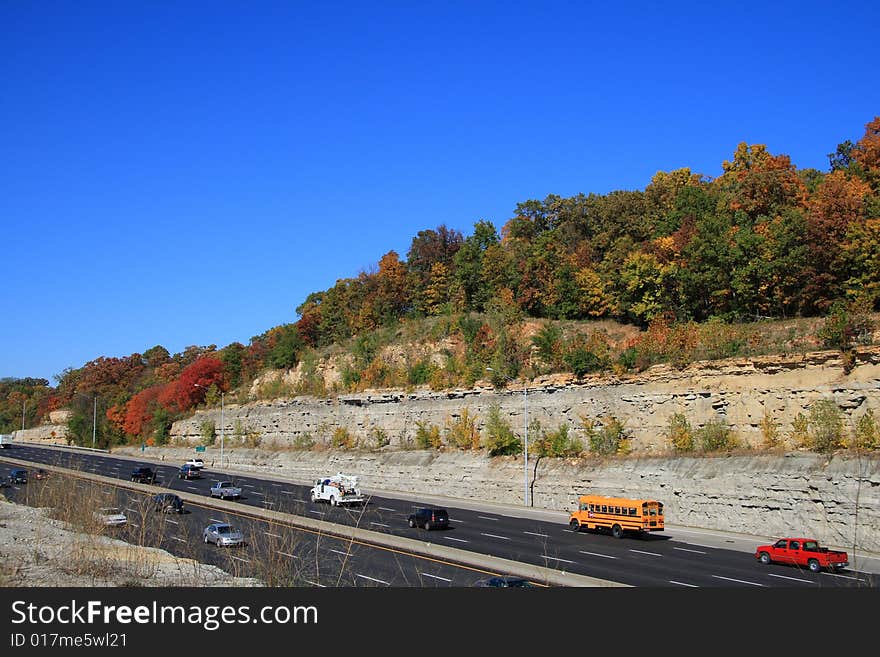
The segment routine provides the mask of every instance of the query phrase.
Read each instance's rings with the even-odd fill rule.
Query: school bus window
[[[606,505],[602,505],[601,508],[601,512],[606,513],[607,511],[607,507]]]
[[[636,508],[632,507],[631,506],[628,510],[630,516],[633,516],[637,515],[637,511]]]

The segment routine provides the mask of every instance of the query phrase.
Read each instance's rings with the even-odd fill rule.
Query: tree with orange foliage
[[[203,356],[184,369],[177,381],[165,387],[159,392],[158,399],[159,403],[170,411],[184,412],[203,402],[209,388],[213,385],[225,392],[226,390],[223,374],[223,364],[220,359],[212,356]]]

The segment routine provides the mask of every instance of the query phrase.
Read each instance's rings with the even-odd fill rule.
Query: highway
[[[758,564],[752,552],[760,540],[689,528],[671,528],[651,536],[617,539],[602,533],[570,531],[565,513],[518,508],[512,509],[467,500],[436,499],[449,510],[451,525],[449,530],[428,532],[408,527],[406,520],[412,509],[432,500],[424,497],[372,493],[366,506],[348,509],[313,503],[308,499],[308,486],[274,477],[205,470],[201,479],[187,480],[177,478],[178,463],[160,463],[99,453],[20,445],[0,453],[0,476],[5,476],[12,467],[2,461],[3,456],[98,474],[127,481],[132,468],[140,464],[152,466],[159,473],[158,486],[207,498],[211,484],[220,479],[233,479],[243,490],[242,504],[436,544],[635,587],[714,587],[877,588],[879,580],[874,556],[853,561],[850,569],[837,573],[814,573],[791,566]],[[235,574],[263,577],[283,585],[350,586],[468,586],[487,575],[486,569],[436,560],[283,526],[270,526],[261,520],[233,517],[251,539],[248,548],[219,550],[214,546],[201,544],[201,529],[212,521],[231,519],[216,511],[188,504],[189,514],[165,517],[162,530],[151,529],[156,544],[173,553],[216,564]],[[128,531],[137,531],[146,512],[137,494],[119,492],[133,525]],[[249,559],[255,553],[273,555],[267,572],[266,559]],[[24,490],[6,492],[13,499],[23,498]]]

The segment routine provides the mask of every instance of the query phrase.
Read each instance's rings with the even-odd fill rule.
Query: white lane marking
[[[674,584],[689,587],[694,587],[694,588],[698,587],[697,585],[680,582],[673,580],[668,581],[672,584]]]
[[[463,523],[464,523],[464,521],[459,519],[450,519],[450,522]]]
[[[256,488],[256,486],[251,484],[243,484],[244,487],[252,488]]]
[[[715,575],[712,577],[716,578],[725,580],[735,582],[757,586],[763,587],[763,584],[742,580],[731,578]]]
[[[233,556],[230,558],[237,560],[247,563],[250,563],[250,561],[246,559],[235,556]]]
[[[383,523],[375,522],[371,521],[370,524],[384,527],[390,527],[390,525]]]
[[[505,540],[510,540],[509,537],[502,536],[485,533],[481,533],[481,535],[488,537],[500,539]]]
[[[824,572],[824,570],[821,574],[829,576],[838,577],[845,579],[853,580],[859,582],[863,582],[868,581],[859,578],[855,576],[849,576],[836,573]]]
[[[812,584],[813,582],[809,580],[798,578],[775,574],[770,573],[768,576],[795,581],[798,581]]]
[[[388,582],[356,573],[356,577],[361,577],[368,580],[387,585],[391,585]]]
[[[499,519],[494,517],[480,516],[478,516],[479,518],[489,520],[498,521]]]
[[[576,562],[569,560],[550,556],[546,555],[541,555],[541,557],[545,559],[549,559],[565,563],[572,564]]]
[[[351,552],[344,552],[333,549],[328,550],[331,552],[333,552],[347,557],[352,555],[349,553]]]
[[[218,523],[225,522],[224,520],[220,520],[215,518],[209,518],[209,520],[213,523]]]
[[[320,584],[316,582],[308,580],[307,579],[307,583],[311,584],[311,585],[324,588],[327,585]]]
[[[468,543],[469,541],[462,539],[455,538],[447,536],[443,536],[442,538],[453,541],[464,543]]]
[[[277,538],[281,538],[281,536],[270,532],[264,532],[264,535],[273,537]]]
[[[310,510],[309,509],[309,513],[310,513],[322,516],[326,514],[325,513],[320,511]]]
[[[578,551],[580,552],[588,555],[606,558],[612,559],[616,559],[619,557],[598,553],[596,553],[584,551]]]
[[[165,522],[172,524],[179,525],[180,523],[176,521],[171,520],[167,518],[165,518]]]
[[[185,543],[188,542],[184,539],[179,537],[172,537],[173,539],[178,541],[181,542]]]
[[[699,554],[707,554],[706,552],[702,551],[683,548],[677,547],[672,548],[676,550],[694,553]]]
[[[524,531],[525,534],[530,535],[546,538],[549,536],[546,534],[532,532]]]
[[[447,582],[451,582],[452,580],[447,578],[432,574],[428,573],[423,573],[419,572],[420,575],[425,577],[429,577],[433,578]]]
[[[653,556],[662,557],[663,555],[656,553],[655,553],[644,551],[634,549],[630,549],[629,551],[642,554]]]
[[[281,551],[279,551],[279,554],[295,559],[301,558],[298,556]]]
[[[385,507],[378,507],[379,510],[383,510],[395,512],[397,511],[396,509]]]
[[[265,497],[267,496],[267,494],[263,492],[257,491],[253,494]]]
[[[293,491],[283,490],[280,492],[283,494],[285,494],[291,495],[298,494]]]
[[[197,487],[191,486],[187,486],[187,487],[189,490],[198,491],[199,489]]]
[[[129,523],[130,526],[135,528],[139,528],[140,526],[139,524],[133,523]]]

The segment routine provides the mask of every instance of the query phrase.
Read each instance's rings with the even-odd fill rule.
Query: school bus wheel
[[[616,538],[622,538],[624,533],[622,527],[618,524],[614,524],[612,527],[612,535]]]
[[[579,522],[576,518],[572,518],[570,521],[570,529],[574,532],[579,532],[580,530],[580,526]]]

